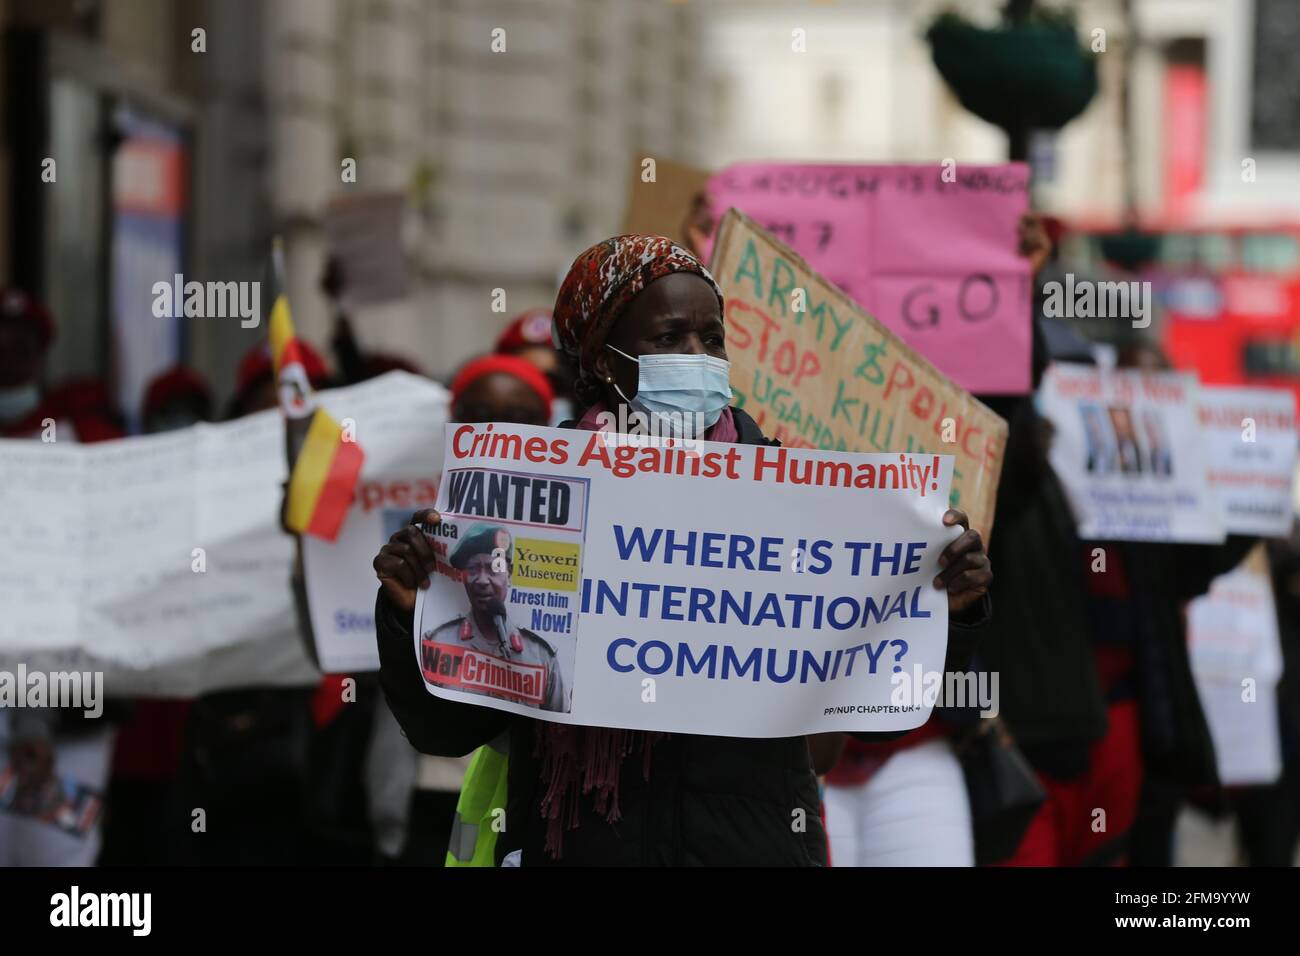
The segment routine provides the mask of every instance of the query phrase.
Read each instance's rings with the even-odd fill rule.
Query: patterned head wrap
[[[624,235],[599,242],[580,254],[573,263],[559,291],[553,313],[553,339],[557,348],[577,360],[581,370],[589,370],[604,344],[612,327],[632,298],[657,279],[676,272],[694,273],[707,281],[718,297],[720,310],[723,304],[722,294],[710,273],[693,254],[668,238],[654,236]]]

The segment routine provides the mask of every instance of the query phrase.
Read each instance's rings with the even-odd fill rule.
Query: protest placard
[[[789,446],[868,452],[935,452],[955,456],[951,505],[967,512],[972,526],[986,537],[991,534],[1007,424],[983,404],[947,380],[930,363],[813,270],[799,256],[734,209],[722,219],[710,267],[725,296],[727,345],[735,404],[753,416],[765,433]]]
[[[112,759],[114,733],[112,727],[99,720],[87,721],[79,733],[56,735],[52,743],[51,775],[33,784],[28,766],[28,786],[24,787],[17,768],[18,751],[10,748],[15,741],[13,724],[24,706],[9,699],[0,708],[0,867],[29,865],[36,859],[63,866],[93,866],[100,847],[97,826],[102,815]]]
[[[449,393],[440,385],[400,371],[361,386],[322,393],[320,397],[332,416],[356,424],[356,439],[367,453],[357,489],[337,540],[330,542],[314,536],[302,536],[303,564],[316,658],[322,671],[329,673],[352,673],[379,669],[373,617],[377,586],[372,564],[375,555],[392,534],[408,523],[415,510],[434,507],[441,464],[444,430],[448,415]]]
[[[94,792],[78,781],[51,776],[38,788],[30,792],[23,792],[19,787],[17,774],[11,766],[3,766],[0,770],[0,811],[32,818],[74,836],[83,837],[93,829],[102,808],[102,795]]]
[[[1236,569],[1215,579],[1207,594],[1192,600],[1187,609],[1189,656],[1199,696],[1214,743],[1220,781],[1225,785],[1267,784],[1276,781],[1282,770],[1276,692],[1282,671],[1281,648],[1273,590],[1262,544]]]
[[[704,195],[709,176],[708,171],[666,158],[642,152],[634,156],[629,174],[628,190],[622,227],[622,233],[666,236],[681,244],[690,245],[691,238],[688,232],[688,224],[696,198]]]
[[[933,584],[940,552],[961,530],[942,526],[953,459],[935,454],[858,454],[667,439],[489,423],[449,426],[438,506],[442,521],[427,530],[439,559],[430,587],[417,593],[413,647],[430,694],[563,723],[684,733],[764,737],[842,730],[904,730],[922,725],[931,706],[907,675],[942,672],[947,640],[947,595]]]
[[[730,166],[711,177],[708,188],[712,209],[720,216],[729,206],[740,210],[804,258],[808,264],[962,388],[977,394],[1024,393],[1030,390],[1032,280],[1027,259],[1018,254],[1017,220],[1028,210],[1028,168],[1021,163],[986,166],[950,163],[902,165],[746,163]]]
[[[1204,443],[1198,418],[1199,392],[1196,376],[1189,373],[1102,369],[1093,366],[1053,363],[1045,375],[1040,394],[1042,412],[1054,428],[1049,459],[1066,492],[1082,539],[1220,543],[1226,537],[1221,506],[1209,484]]]
[[[1294,515],[1293,488],[1297,446],[1294,393],[1289,390],[1201,385],[1199,396],[1199,421],[1204,434],[1209,465],[1209,481],[1222,506],[1228,532],[1277,537],[1289,536]]]
[[[341,268],[344,282],[339,299],[346,309],[379,304],[404,298],[411,290],[411,272],[403,244],[402,233],[406,202],[402,192],[347,195],[332,200],[326,211],[323,226],[330,253]]]

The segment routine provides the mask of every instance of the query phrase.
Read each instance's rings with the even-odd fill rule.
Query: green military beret
[[[491,554],[498,548],[502,548],[508,565],[512,565],[512,542],[510,532],[499,524],[477,523],[469,527],[465,535],[457,544],[450,557],[450,563],[455,569],[464,570],[470,559],[479,554]]]

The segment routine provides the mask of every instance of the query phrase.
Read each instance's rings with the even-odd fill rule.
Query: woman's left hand
[[[1032,212],[1023,214],[1017,224],[1018,253],[1030,260],[1031,276],[1040,271],[1050,257],[1052,250],[1052,243],[1041,215]]]
[[[960,525],[965,532],[945,548],[939,558],[941,571],[935,580],[935,586],[948,590],[949,615],[957,615],[979,602],[987,592],[993,577],[990,563],[979,532],[969,528],[969,522],[965,512],[950,508],[944,515],[943,521],[946,526]]]

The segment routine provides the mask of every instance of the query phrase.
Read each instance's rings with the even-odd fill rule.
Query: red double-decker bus
[[[1291,388],[1300,398],[1300,222],[1252,223],[1248,225],[1218,225],[1191,228],[1148,226],[1144,233],[1154,239],[1154,256],[1141,267],[1136,277],[1151,281],[1158,305],[1160,343],[1175,366],[1197,370],[1202,381],[1211,384],[1244,384]],[[1097,263],[1105,259],[1103,244],[1118,231],[1093,225],[1069,227],[1061,245],[1063,261]]]

